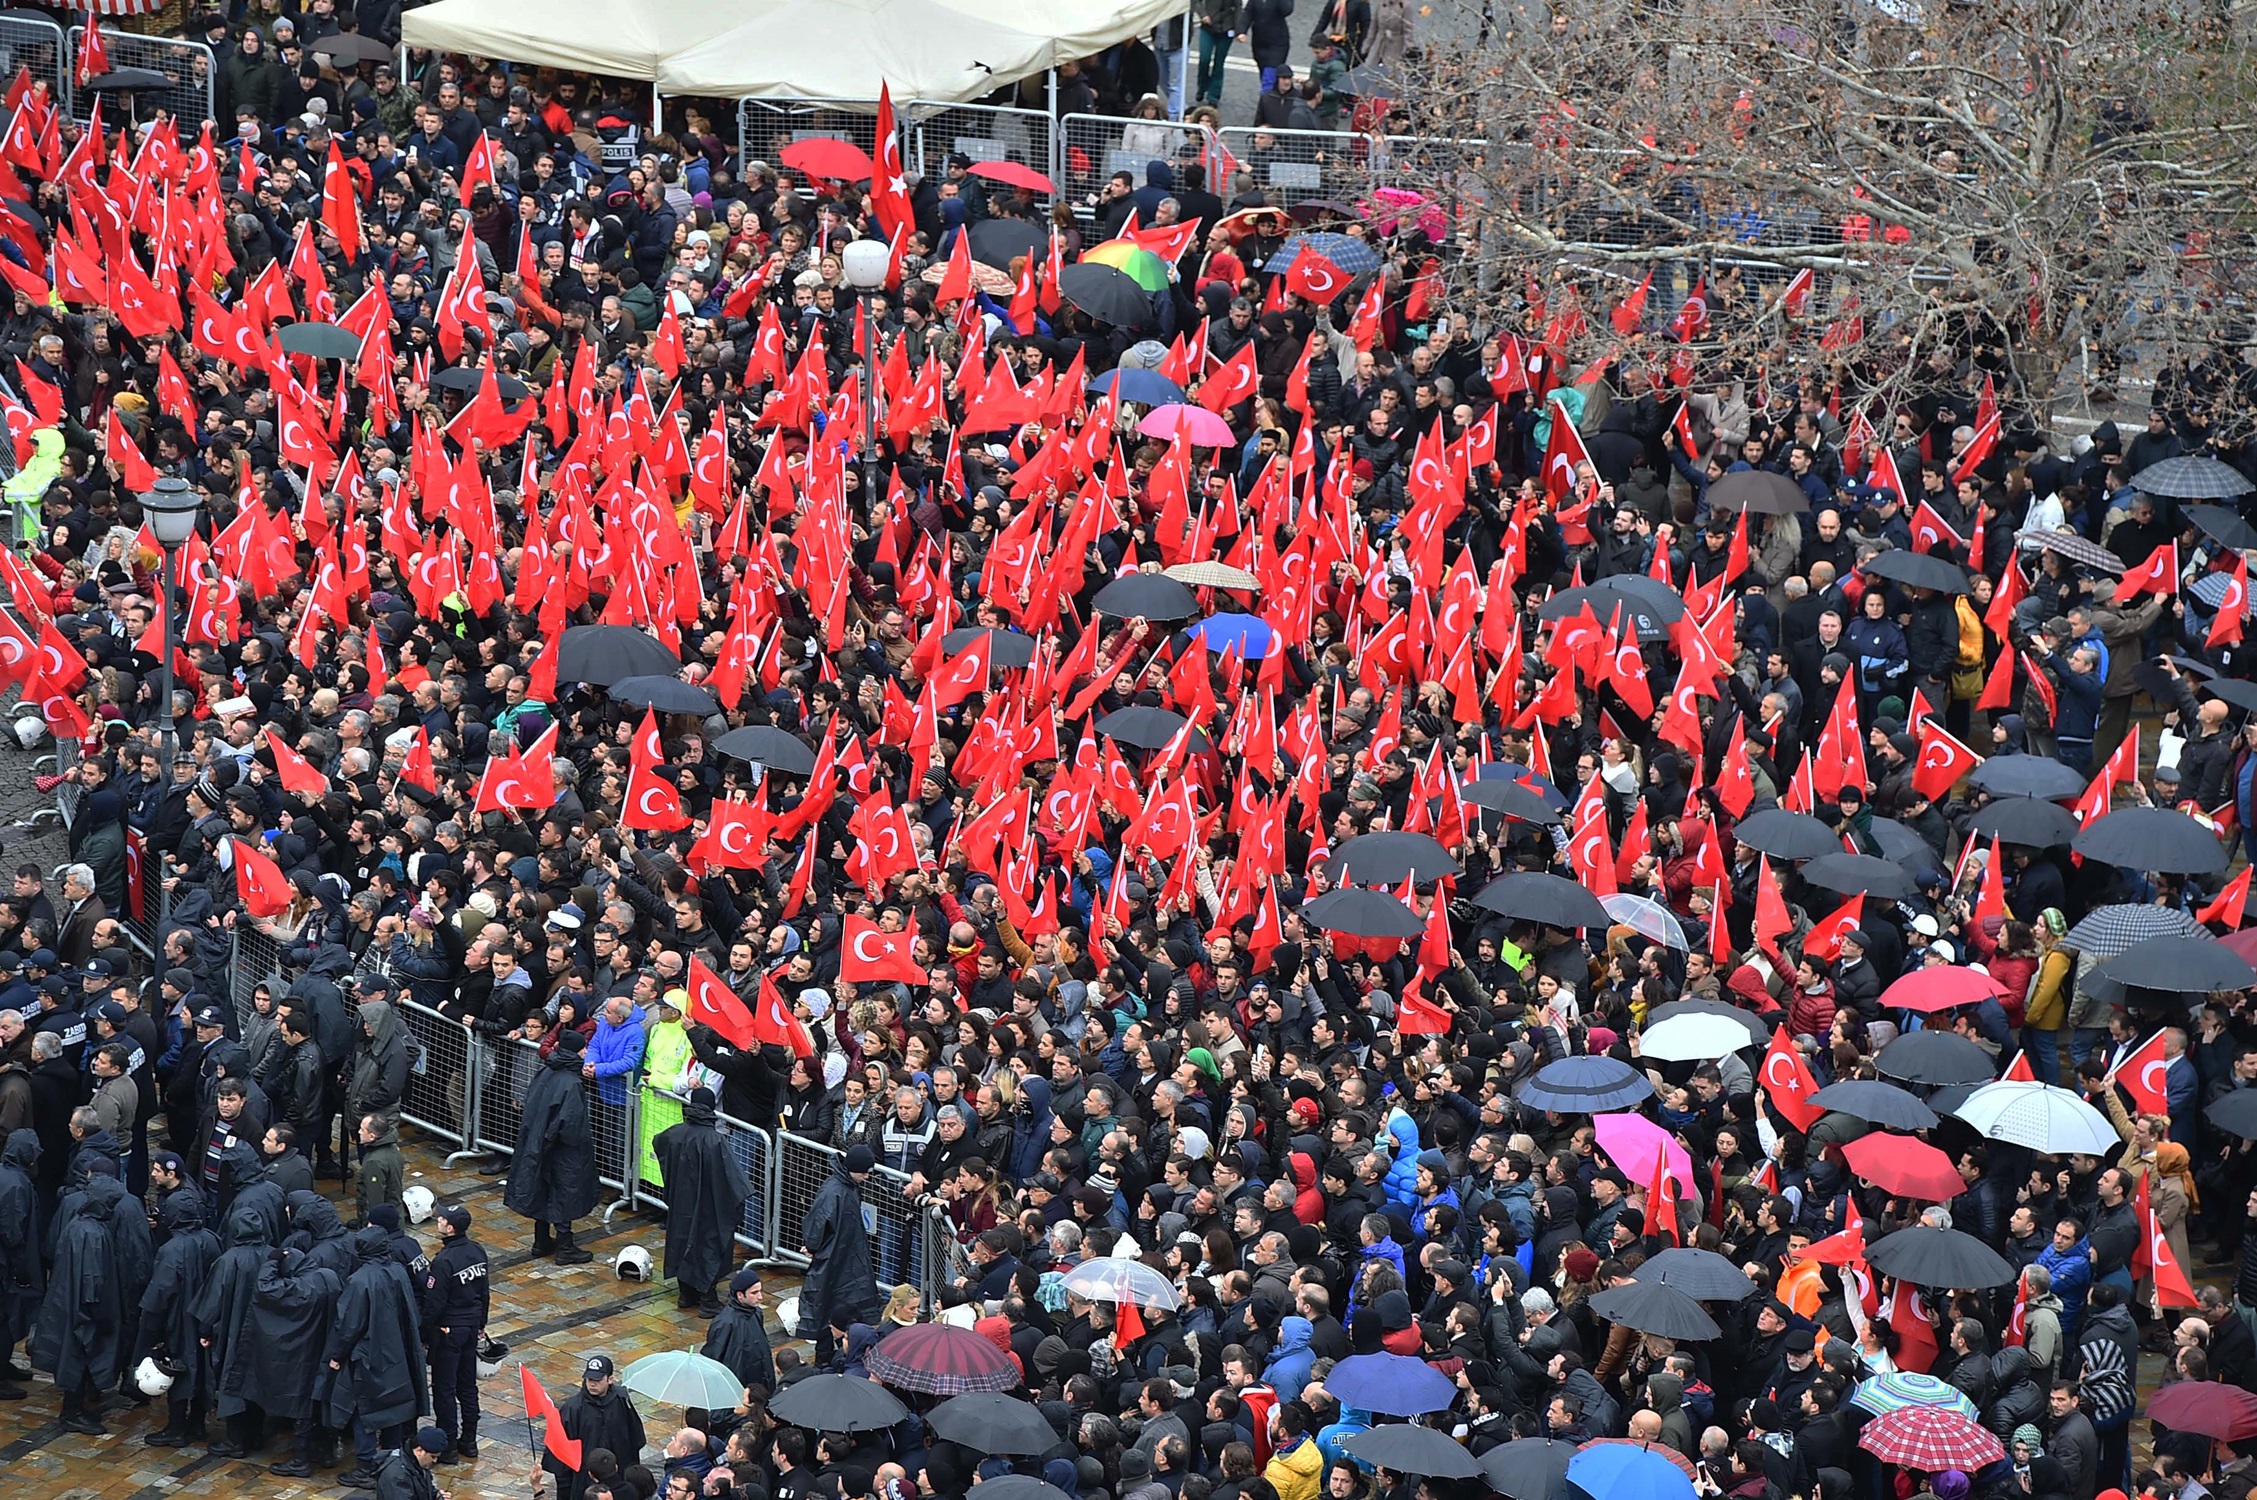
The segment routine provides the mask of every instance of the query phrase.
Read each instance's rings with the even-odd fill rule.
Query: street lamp
[[[863,319],[864,370],[863,375],[863,431],[861,458],[866,516],[875,516],[877,503],[875,477],[875,432],[877,417],[878,352],[875,308],[876,296],[884,287],[891,269],[891,247],[877,240],[863,239],[850,242],[841,253],[843,276],[859,298]]]
[[[174,604],[178,595],[178,553],[194,532],[204,506],[203,496],[181,478],[161,477],[152,490],[139,496],[147,524],[164,553],[161,610],[163,632],[158,731],[160,741],[161,783],[169,793],[172,784],[176,747],[174,711],[174,660],[177,632]]]

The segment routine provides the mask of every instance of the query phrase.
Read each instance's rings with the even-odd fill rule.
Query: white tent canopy
[[[1183,8],[1184,0],[732,0],[669,0],[663,6],[617,0],[441,0],[403,15],[404,41],[410,46],[650,81],[664,93],[782,99],[873,100],[883,79],[899,100],[967,101],[1145,32]]]

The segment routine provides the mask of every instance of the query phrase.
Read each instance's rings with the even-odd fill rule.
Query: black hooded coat
[[[61,1224],[56,1240],[50,1277],[31,1343],[32,1368],[52,1374],[59,1389],[72,1394],[87,1384],[100,1391],[115,1385],[121,1360],[121,1327],[129,1287],[122,1277],[113,1224],[125,1196],[118,1180],[104,1177],[92,1180],[72,1216]]]
[[[656,1135],[652,1147],[662,1170],[667,1211],[663,1274],[704,1295],[731,1269],[737,1259],[734,1239],[753,1189],[730,1141],[717,1130],[714,1104],[693,1102],[684,1105],[683,1119]]]
[[[141,1352],[162,1357],[175,1369],[174,1383],[167,1395],[183,1402],[204,1396],[197,1313],[210,1273],[223,1252],[218,1236],[207,1227],[201,1201],[185,1196],[168,1200],[160,1212],[166,1237],[139,1301]]]
[[[827,1324],[843,1328],[857,1321],[874,1322],[883,1305],[875,1282],[869,1239],[859,1187],[841,1163],[820,1189],[804,1217],[801,1235],[811,1263],[800,1297],[800,1329],[806,1333],[821,1329]]]
[[[257,1347],[251,1321],[260,1276],[273,1251],[264,1222],[256,1207],[237,1205],[227,1218],[227,1245],[209,1271],[195,1310],[196,1334],[203,1347],[200,1377],[218,1415],[238,1415],[245,1407],[244,1390]]]
[[[561,1047],[546,1058],[527,1086],[521,1113],[521,1123],[504,1199],[510,1209],[538,1222],[568,1223],[594,1211],[598,1193],[588,1110],[580,1072],[581,1054]]]
[[[27,1128],[12,1131],[0,1151],[0,1349],[9,1349],[30,1332],[36,1322],[43,1282],[38,1224],[36,1175],[40,1148],[37,1133]]]
[[[373,1224],[360,1230],[351,1241],[359,1261],[336,1304],[317,1399],[327,1407],[327,1424],[343,1429],[354,1417],[375,1429],[407,1423],[430,1409],[414,1292],[405,1270],[392,1255],[389,1233]]]
[[[331,1325],[343,1292],[335,1273],[308,1266],[304,1253],[280,1248],[261,1266],[246,1336],[251,1344],[242,1363],[241,1400],[257,1405],[272,1418],[298,1420],[317,1412],[317,1382],[328,1373],[325,1362]]]

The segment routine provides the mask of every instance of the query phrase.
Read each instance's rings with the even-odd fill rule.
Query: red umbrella
[[[2219,940],[2221,945],[2246,961],[2257,964],[2257,926],[2242,929]]]
[[[782,149],[778,157],[784,164],[809,176],[833,181],[850,182],[871,178],[874,169],[869,155],[852,142],[837,137],[817,137],[793,142]]]
[[[1859,1444],[1885,1462],[1931,1472],[1957,1468],[1971,1473],[2005,1457],[2003,1445],[1993,1434],[1955,1409],[1915,1404],[1883,1415],[1865,1424]]]
[[[1966,1190],[1953,1160],[1943,1151],[1911,1137],[1876,1133],[1849,1142],[1843,1149],[1852,1171],[1860,1178],[1892,1194],[1925,1201],[1946,1202]]]
[[[2158,1426],[2230,1442],[2257,1436],[2257,1394],[2215,1381],[2181,1381],[2162,1387],[2149,1404],[2148,1417]]]
[[[1882,995],[1879,1003],[1884,1010],[1899,1008],[1921,1013],[1932,1013],[2001,996],[2006,992],[2001,985],[1987,975],[1968,968],[1944,966],[1917,970],[1898,979]]]
[[[972,174],[1010,186],[1027,188],[1031,191],[1045,194],[1054,192],[1053,183],[1049,177],[1023,164],[1006,160],[977,162],[967,170]]]
[[[954,1395],[980,1391],[1009,1392],[1021,1384],[1021,1372],[1014,1357],[976,1333],[948,1324],[917,1324],[900,1327],[871,1346],[864,1362],[869,1377],[891,1387],[937,1395]]]

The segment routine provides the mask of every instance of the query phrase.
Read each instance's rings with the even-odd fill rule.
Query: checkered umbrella
[[[2231,500],[2256,488],[2245,475],[2227,463],[2207,456],[2183,456],[2158,461],[2131,477],[2132,486],[2145,494],[2191,500]]]
[[[2066,933],[2062,944],[2096,961],[2115,957],[2141,941],[2161,936],[2201,936],[2205,931],[2182,909],[2132,904],[2116,904],[2096,908]]]
[[[2016,542],[2022,547],[2054,552],[2073,563],[2115,576],[2121,576],[2126,570],[2123,561],[2104,548],[2080,535],[2071,532],[2037,529],[2017,532]]]
[[[1955,1410],[1971,1419],[1979,1419],[1979,1413],[1973,1402],[1961,1391],[1935,1376],[1911,1372],[1893,1372],[1865,1380],[1857,1386],[1850,1400],[1851,1405],[1878,1416],[1915,1406],[1932,1406]]]
[[[1957,1410],[1941,1406],[1914,1405],[1879,1416],[1864,1426],[1859,1445],[1884,1461],[1929,1472],[1956,1469],[1972,1472],[2004,1458],[2003,1444],[1974,1419]]]
[[[938,1395],[954,1395],[980,1391],[1007,1392],[1019,1385],[1022,1373],[1012,1356],[980,1335],[948,1324],[918,1324],[900,1327],[871,1346],[864,1363],[870,1377],[890,1387]]]

